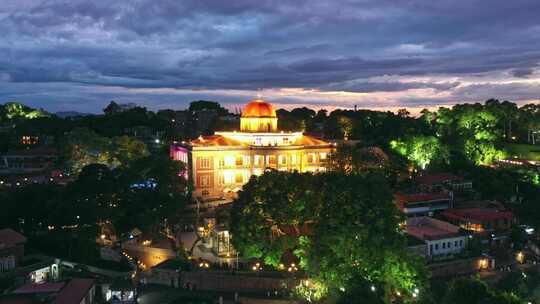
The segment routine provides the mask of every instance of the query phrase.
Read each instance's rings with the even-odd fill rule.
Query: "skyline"
[[[491,1],[487,7],[483,1],[440,1],[436,3],[413,1],[395,3],[390,1],[345,1],[337,5],[324,1],[226,1],[124,1],[114,2],[5,0],[0,10],[0,29],[4,34],[0,41],[0,103],[15,101],[52,111],[74,111],[98,113],[112,100],[122,103],[132,102],[153,109],[166,108],[185,109],[190,101],[202,99],[218,101],[231,110],[259,95],[278,107],[347,108],[394,109],[407,107],[411,111],[496,98],[521,104],[540,101],[540,22],[537,17],[540,7],[538,1]]]

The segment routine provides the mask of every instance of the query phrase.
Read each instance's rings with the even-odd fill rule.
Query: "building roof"
[[[269,103],[261,99],[257,99],[248,103],[242,112],[241,118],[264,118],[262,117],[271,118],[276,118],[277,116],[273,106]]]
[[[184,270],[188,268],[189,267],[188,263],[184,260],[177,258],[173,258],[175,259],[169,259],[162,262],[152,267],[154,269],[161,269],[176,270],[180,269],[180,270],[184,269]]]
[[[5,228],[7,229],[1,229],[0,232],[0,244],[5,244],[11,246],[26,242],[26,237],[25,237],[21,234],[9,228]]]
[[[449,181],[463,181],[464,179],[463,177],[455,175],[451,173],[437,173],[433,174],[429,174],[418,177],[416,180],[419,184],[431,185],[436,184],[440,184]]]
[[[53,148],[43,147],[37,147],[39,148],[26,149],[9,151],[5,153],[4,152],[4,156],[55,156],[59,155],[57,149]]]
[[[230,146],[247,146],[247,144],[237,140],[229,138],[219,135],[212,135],[208,136],[201,136],[189,142],[193,146],[207,147]]]
[[[430,201],[448,199],[450,199],[450,195],[447,193],[416,193],[414,194],[394,194],[394,197],[398,203],[423,202],[428,201]]]
[[[67,283],[61,282],[57,283],[52,283],[32,284],[26,284],[20,287],[13,292],[15,294],[27,294],[50,293],[56,293],[60,291],[66,284]]]
[[[442,221],[431,218],[425,217],[420,217],[416,218],[409,218],[407,221],[406,230],[407,234],[411,235],[419,239],[424,240],[435,240],[442,239],[459,236],[459,227],[453,225]]]
[[[57,296],[55,300],[55,304],[69,304],[80,303],[83,298],[87,295],[89,290],[94,286],[95,282],[93,279],[86,279],[74,278],[66,284],[66,285],[60,292]]]
[[[0,295],[0,303],[5,304],[41,304],[44,302],[41,300],[37,297],[32,295],[14,294],[8,294],[6,295]]]
[[[450,209],[444,211],[440,214],[450,219],[461,220],[471,220],[469,219],[480,221],[486,220],[509,219],[513,219],[513,213],[509,211],[501,211],[497,209],[489,208],[470,208],[466,209]]]
[[[297,139],[293,144],[294,145],[312,146],[321,145],[328,145],[329,143],[325,141],[321,140],[311,136],[305,135],[303,135]]]

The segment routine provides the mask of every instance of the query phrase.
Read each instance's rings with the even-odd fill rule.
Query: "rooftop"
[[[53,148],[43,147],[39,147],[37,148],[26,149],[9,151],[5,153],[4,152],[4,156],[55,156],[59,155],[57,150]]]
[[[189,145],[196,147],[241,147],[258,146],[256,145],[252,145],[248,142],[246,142],[222,135],[210,135],[208,136],[200,136],[196,139],[189,142]],[[310,146],[329,145],[330,143],[311,136],[305,135],[297,136],[297,137],[294,141],[289,144],[285,145],[278,145],[281,146]],[[240,137],[244,135],[251,138],[254,136],[267,136],[267,135],[279,137],[282,136],[288,136],[288,134],[283,135],[280,133],[261,134],[253,133],[249,133],[238,132],[234,133],[230,133]],[[263,146],[261,147],[274,147],[272,146]],[[223,135],[227,133],[222,132]]]
[[[463,181],[464,179],[463,177],[455,175],[451,173],[437,173],[433,174],[429,174],[418,177],[416,180],[419,184],[424,184],[428,185],[439,184],[450,181]]]
[[[65,282],[61,282],[57,283],[53,283],[31,284],[27,284],[23,285],[17,289],[12,293],[16,294],[27,294],[50,293],[55,293],[60,291],[66,284]]]
[[[489,208],[470,208],[466,209],[450,209],[444,211],[440,214],[450,219],[465,220],[476,220],[481,221],[486,220],[509,219],[513,219],[513,213],[509,211],[501,211],[497,209]]]
[[[89,290],[94,286],[95,282],[93,279],[84,279],[76,278],[68,282],[64,288],[60,292],[56,298],[54,304],[67,304],[80,303],[82,299],[86,296]]]
[[[394,194],[394,198],[400,203],[413,202],[424,202],[437,200],[441,200],[450,199],[450,195],[447,193],[423,193],[405,194],[401,194],[397,193],[399,194]]]
[[[0,244],[4,244],[9,246],[13,246],[21,243],[25,243],[26,241],[26,237],[25,237],[21,234],[9,228],[5,228],[7,229],[1,229],[0,232]]]
[[[154,266],[153,268],[162,269],[176,270],[180,269],[180,270],[188,268],[188,264],[189,263],[184,260],[176,258],[177,259],[172,259],[166,260]]]
[[[242,112],[241,118],[256,118],[263,117],[276,118],[277,116],[273,106],[269,103],[261,99],[257,99],[248,103]]]
[[[419,239],[424,240],[435,240],[448,238],[452,237],[459,236],[459,227],[453,225],[442,221],[427,217],[419,217],[415,218],[409,218],[407,221],[406,230],[407,234],[409,234]]]

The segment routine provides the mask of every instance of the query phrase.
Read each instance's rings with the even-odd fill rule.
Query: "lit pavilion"
[[[334,150],[334,144],[306,135],[301,132],[288,132],[278,131],[278,119],[275,111],[271,104],[259,99],[247,104],[242,113],[240,121],[240,131],[228,132],[217,132],[213,135],[200,137],[189,142],[176,143],[171,146],[171,157],[175,160],[183,161],[187,164],[188,174],[194,185],[194,196],[203,199],[225,198],[229,197],[242,188],[252,175],[260,175],[268,168],[287,171],[316,172],[325,170],[324,164],[327,157]]]

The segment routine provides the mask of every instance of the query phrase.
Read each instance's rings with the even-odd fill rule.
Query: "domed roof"
[[[273,118],[277,117],[276,113],[271,104],[261,99],[257,99],[248,103],[242,112],[242,117],[249,118],[254,117],[252,118],[259,117],[268,117]]]

